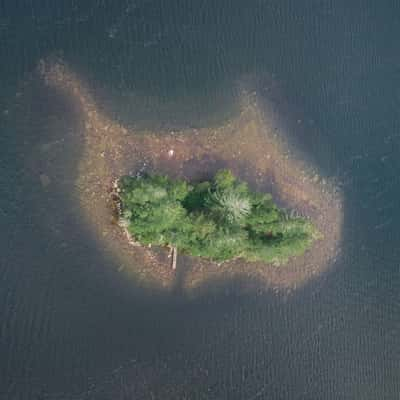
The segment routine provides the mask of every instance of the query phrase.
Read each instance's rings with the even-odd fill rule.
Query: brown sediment
[[[293,289],[326,270],[339,252],[343,219],[342,198],[334,183],[321,178],[307,163],[296,158],[295,152],[277,136],[272,119],[258,105],[257,98],[244,92],[241,100],[241,113],[218,128],[190,129],[157,133],[131,130],[110,119],[99,110],[89,90],[82,80],[64,64],[59,62],[41,62],[40,71],[46,83],[60,91],[60,95],[68,96],[80,111],[85,123],[83,150],[78,169],[77,188],[80,205],[95,237],[104,249],[113,254],[125,271],[132,273],[142,284],[154,285],[168,289],[175,287],[177,271],[172,270],[167,255],[168,251],[132,245],[113,216],[113,200],[111,194],[113,182],[122,175],[134,174],[144,169],[165,173],[173,177],[183,177],[189,180],[198,180],[211,177],[219,168],[229,168],[240,178],[249,182],[254,189],[271,192],[273,196],[280,204],[310,218],[316,225],[323,236],[302,256],[294,258],[282,267],[236,260],[221,265],[191,257],[185,257],[185,268],[180,284],[182,290],[195,289],[214,280],[227,280],[240,277],[255,279],[268,287]]]

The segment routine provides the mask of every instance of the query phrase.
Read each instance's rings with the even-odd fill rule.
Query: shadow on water
[[[86,53],[88,59],[81,60],[82,70],[99,71],[93,80],[115,86],[117,70],[122,84],[131,89],[141,82],[145,90],[153,82],[154,93],[167,91],[185,75],[184,83],[199,82],[215,67],[197,69],[193,81],[187,70],[170,71],[173,64],[194,66],[217,58],[223,61],[214,78],[218,82],[230,67],[234,76],[253,68],[249,60],[259,58],[257,66],[278,73],[293,106],[314,120],[298,141],[322,169],[347,173],[343,256],[331,272],[289,296],[257,290],[243,294],[241,280],[225,283],[217,282],[194,299],[184,299],[178,288],[173,295],[138,288],[120,274],[112,258],[98,250],[70,201],[80,147],[79,139],[66,147],[59,141],[81,127],[62,118],[71,113],[70,104],[63,104],[55,94],[39,85],[25,90],[31,97],[15,96],[7,117],[2,116],[2,188],[1,210],[6,214],[2,228],[1,276],[0,393],[8,399],[155,399],[159,398],[222,399],[395,399],[399,392],[399,328],[398,235],[393,222],[381,229],[373,229],[390,218],[397,220],[393,209],[382,216],[376,211],[397,196],[399,162],[392,158],[383,163],[380,158],[398,145],[396,138],[384,142],[379,132],[386,130],[385,139],[399,128],[395,97],[385,76],[385,66],[374,65],[376,47],[385,42],[381,55],[387,55],[394,47],[384,39],[386,30],[397,28],[390,17],[380,28],[372,51],[364,42],[377,30],[374,24],[365,39],[348,39],[349,32],[337,27],[359,21],[358,30],[371,26],[368,14],[379,10],[371,3],[359,20],[355,2],[345,11],[322,4],[312,12],[305,4],[286,2],[280,4],[257,2],[262,12],[255,12],[243,3],[237,8],[222,4],[216,12],[208,1],[190,2],[171,16],[206,15],[213,19],[214,30],[207,30],[213,39],[220,32],[221,47],[205,48],[189,63],[169,57],[164,74],[145,73],[152,61],[154,69],[159,64],[159,50],[139,40],[147,29],[133,35],[139,41],[127,44],[128,29],[136,29],[129,19],[149,17],[156,2],[148,1],[124,18],[121,5],[104,17],[107,23],[93,22],[91,14],[97,2],[86,2],[70,14],[71,20],[58,18],[59,42],[36,48],[35,64],[41,54],[62,46],[66,55]],[[111,54],[103,47],[100,32],[113,18],[117,26],[107,33],[122,38],[109,50],[121,56],[98,58],[99,53]],[[128,82],[130,67],[115,68],[128,54],[138,54],[147,57]],[[40,175],[51,158],[64,167],[56,173],[60,180],[47,183]],[[375,69],[360,72],[346,56],[354,52]],[[37,17],[35,39],[38,45],[51,29]],[[260,29],[253,48],[236,57],[251,36],[254,21]],[[178,51],[182,32],[168,33],[176,56],[188,53]],[[32,148],[45,156],[26,167]],[[393,110],[378,107],[386,95],[393,101]],[[50,21],[54,16],[52,1],[41,17]],[[294,17],[287,24],[277,17],[279,9]],[[217,54],[232,48],[229,39],[241,44],[220,59]],[[343,45],[339,57],[328,49],[336,42]],[[365,94],[364,78],[371,78],[372,94]],[[326,56],[321,69],[314,70],[321,54]],[[268,58],[281,54],[282,42],[287,45],[286,56]],[[20,61],[1,66],[22,68]],[[298,83],[299,71],[303,71],[304,82]],[[201,33],[192,32],[196,44]],[[235,34],[239,23],[244,35]],[[165,21],[165,27],[182,25]],[[378,12],[375,25],[384,17]],[[78,15],[90,22],[78,22]],[[15,53],[24,47],[13,46]],[[349,158],[360,155],[359,161]]]

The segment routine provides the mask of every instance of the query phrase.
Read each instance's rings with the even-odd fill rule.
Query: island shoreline
[[[112,198],[110,192],[116,179],[123,175],[130,175],[146,171],[163,173],[191,180],[200,180],[206,178],[222,167],[229,168],[258,191],[269,191],[278,202],[312,219],[324,236],[323,240],[317,242],[305,255],[290,261],[287,265],[279,267],[257,263],[248,263],[237,260],[217,266],[207,262],[194,260],[189,257],[185,262],[187,270],[182,283],[182,290],[195,291],[215,279],[229,280],[239,276],[243,278],[255,279],[266,287],[293,290],[327,270],[340,252],[341,233],[343,221],[343,196],[333,181],[320,177],[307,163],[296,158],[295,151],[276,132],[277,121],[271,122],[271,117],[261,110],[257,98],[244,90],[240,100],[242,112],[217,128],[189,128],[178,132],[158,133],[147,131],[132,131],[111,120],[98,109],[91,93],[83,81],[64,62],[45,60],[40,63],[39,72],[45,83],[73,101],[85,122],[83,154],[79,163],[77,181],[79,204],[84,213],[86,220],[102,247],[109,249],[124,267],[124,271],[130,271],[140,282],[169,290],[174,285],[175,275],[165,263],[166,255],[162,252],[130,244],[118,224],[111,222]]]

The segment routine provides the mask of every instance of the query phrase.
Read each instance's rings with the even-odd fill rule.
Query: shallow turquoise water
[[[398,399],[400,388],[400,306],[398,209],[400,124],[399,111],[399,57],[397,38],[400,32],[400,6],[394,1],[217,1],[99,1],[4,1],[0,1],[0,74],[1,78],[0,195],[0,399],[126,399]],[[47,121],[60,116],[69,106],[40,91],[27,102],[20,84],[27,79],[41,57],[58,53],[89,79],[94,88],[111,96],[102,106],[119,120],[158,126],[217,123],[228,113],[236,94],[235,83],[248,74],[259,76],[258,94],[271,98],[263,77],[272,75],[279,88],[273,99],[293,126],[301,119],[300,128],[290,132],[299,139],[301,148],[326,175],[340,177],[345,195],[344,255],[330,273],[287,298],[273,293],[242,293],[239,281],[214,294],[207,294],[195,301],[155,294],[134,287],[119,274],[113,260],[101,254],[65,194],[72,186],[80,146],[73,143],[61,149],[54,148],[54,157],[61,159],[66,178],[56,191],[43,191],[28,161],[34,147],[68,135],[67,129],[49,133],[45,129]],[[125,101],[131,92],[145,99],[159,98],[154,107],[133,107]],[[183,114],[168,107],[158,113],[161,104],[183,100],[189,112]],[[38,164],[35,173],[46,166]]]

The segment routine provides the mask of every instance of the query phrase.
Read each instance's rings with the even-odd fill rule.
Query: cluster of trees
[[[145,245],[149,244],[174,247],[190,255],[207,258],[220,263],[224,261],[239,257],[249,261],[261,261],[277,264],[284,264],[289,257],[302,254],[320,234],[306,218],[290,216],[285,210],[279,208],[274,204],[270,195],[251,191],[246,183],[238,180],[229,170],[221,170],[215,176],[213,180],[191,185],[182,180],[172,180],[165,176],[153,175],[138,177],[124,176],[119,180],[120,212],[120,221],[137,241]]]

